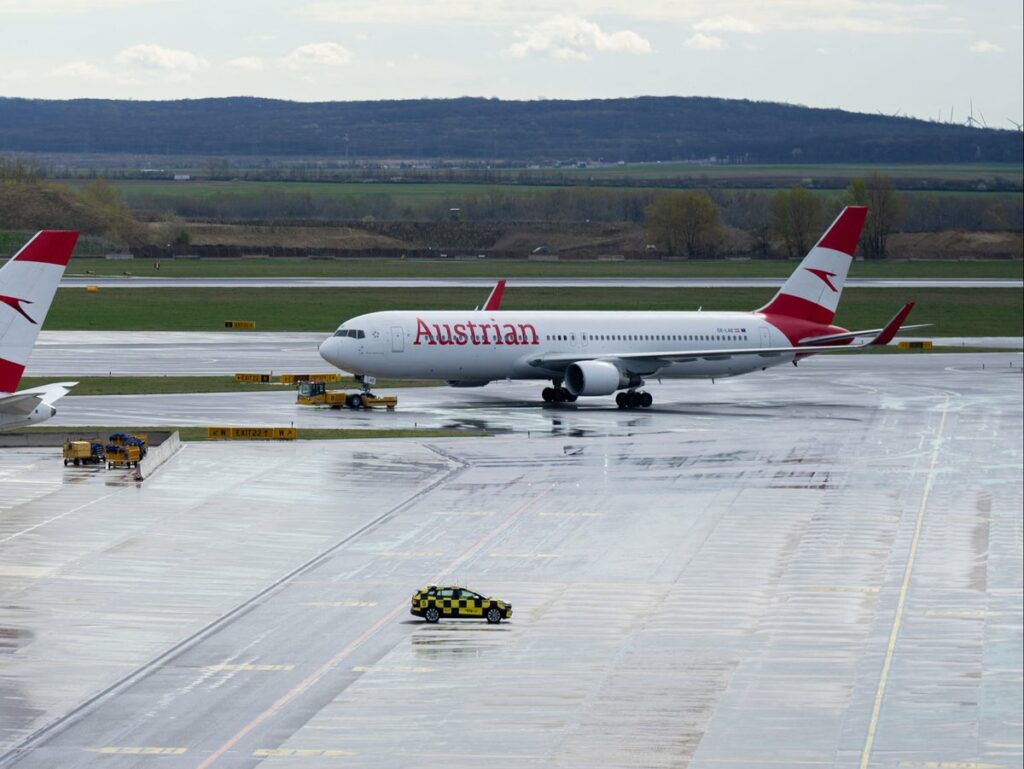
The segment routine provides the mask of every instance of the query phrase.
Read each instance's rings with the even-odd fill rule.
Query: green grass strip
[[[475,307],[483,298],[479,289],[441,288],[417,291],[404,288],[347,289],[271,288],[216,289],[212,288],[172,288],[164,289],[106,289],[94,294],[80,289],[60,289],[46,322],[47,330],[202,331],[222,331],[224,320],[256,320],[258,331],[314,331],[329,335],[341,321],[363,314],[389,309],[446,310]],[[934,324],[921,332],[926,336],[1020,336],[1024,325],[1024,302],[1020,289],[906,288],[846,288],[835,323],[850,329],[881,328],[908,299],[918,302],[908,322]],[[772,289],[750,288],[681,289],[579,288],[533,288],[507,291],[503,310],[624,310],[670,311],[689,310],[752,310],[766,304],[776,292]],[[253,333],[245,331],[223,331],[228,334]]]
[[[66,274],[77,276],[122,276],[127,272],[139,277],[182,278],[343,278],[438,279],[477,278],[483,279],[514,278],[776,278],[782,280],[793,272],[798,262],[789,260],[581,261],[553,261],[549,262],[475,259],[345,259],[269,258],[229,259],[162,259],[159,270],[146,260],[73,259]],[[1024,279],[1024,260],[933,260],[928,261],[860,261],[851,266],[851,278],[988,279]]]

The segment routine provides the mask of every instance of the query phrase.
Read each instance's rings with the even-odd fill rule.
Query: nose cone
[[[320,355],[324,360],[333,365],[337,366],[336,346],[334,337],[328,337],[319,345],[318,350]]]

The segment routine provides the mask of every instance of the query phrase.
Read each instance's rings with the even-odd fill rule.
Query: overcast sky
[[[0,95],[46,98],[79,97],[165,99],[250,95],[308,101],[480,96],[510,99],[620,97],[642,95],[697,95],[774,101],[948,120],[966,120],[972,99],[975,118],[1005,129],[1024,118],[1024,11],[1020,0],[924,2],[843,0],[365,0],[0,0]]]

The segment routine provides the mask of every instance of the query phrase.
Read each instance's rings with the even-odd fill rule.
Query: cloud
[[[138,44],[122,50],[115,56],[115,60],[118,64],[185,74],[195,73],[208,67],[208,62],[203,58],[186,51],[166,48],[153,44]]]
[[[739,32],[751,34],[755,34],[760,31],[758,27],[748,20],[739,18],[729,15],[707,18],[693,25],[694,29],[699,32]]]
[[[683,44],[687,49],[704,51],[715,50],[721,50],[726,48],[726,43],[722,38],[715,36],[708,36],[698,32],[686,40]]]
[[[556,58],[574,60],[588,60],[590,52],[603,52],[638,54],[649,54],[652,50],[650,42],[634,32],[625,30],[607,33],[594,23],[582,18],[569,16],[556,16],[516,33],[520,41],[509,47],[508,52],[515,57],[523,58],[532,54],[547,55]]]
[[[111,75],[97,66],[87,62],[79,61],[72,61],[57,67],[51,73],[57,77],[67,78],[100,80],[105,79],[109,79]]]
[[[287,68],[295,70],[317,67],[337,67],[347,65],[352,60],[352,53],[339,44],[331,42],[324,42],[320,43],[312,43],[300,46],[285,56],[282,61]]]
[[[254,71],[265,69],[263,60],[258,57],[249,56],[245,56],[228,60],[227,65],[233,68]]]
[[[985,54],[994,53],[1003,53],[1004,49],[998,45],[986,40],[979,40],[969,45],[969,50],[973,53]]]

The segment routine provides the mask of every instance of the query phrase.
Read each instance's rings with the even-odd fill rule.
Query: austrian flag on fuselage
[[[714,378],[740,375],[799,360],[818,353],[859,350],[890,343],[914,305],[908,302],[883,328],[852,331],[832,324],[867,213],[864,207],[846,207],[771,300],[758,310],[742,312],[699,312],[504,311],[490,298],[479,320],[471,320],[461,311],[392,311],[371,313],[348,320],[319,346],[321,355],[330,363],[361,378],[380,377],[416,380],[442,379],[454,386],[482,386],[493,380],[516,379],[551,380],[541,394],[546,402],[571,402],[582,396],[615,395],[619,407],[651,406],[652,397],[639,389],[647,378]],[[865,343],[851,344],[860,337],[870,337]],[[491,295],[501,295],[501,283]]]

